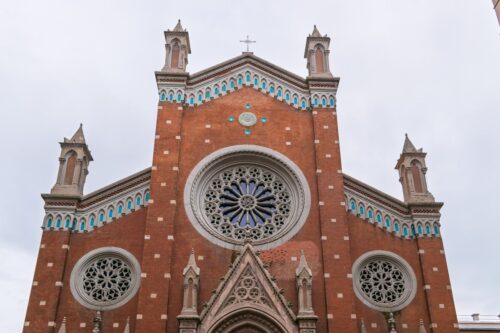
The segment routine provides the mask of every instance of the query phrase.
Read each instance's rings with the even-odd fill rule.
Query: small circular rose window
[[[392,253],[384,251],[373,251],[362,256],[354,263],[353,268],[354,289],[357,296],[368,306],[380,311],[389,312],[400,310],[411,302],[415,294],[416,288],[415,276],[409,264],[402,258]]]
[[[71,276],[71,290],[75,298],[83,305],[89,308],[107,310],[118,307],[125,303],[134,295],[138,288],[140,279],[138,277],[140,273],[138,262],[133,255],[122,249],[109,247],[94,250],[82,257],[76,264]]]

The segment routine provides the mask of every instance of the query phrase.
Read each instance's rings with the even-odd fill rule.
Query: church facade
[[[179,24],[166,32],[166,64],[156,75],[159,97],[152,167],[85,195],[83,189],[92,157],[81,126],[72,137],[61,142],[58,177],[50,193],[42,195],[46,205],[42,236],[23,332],[181,332],[185,333],[250,332],[310,333],[317,332],[419,332],[450,333],[459,331],[440,228],[440,208],[444,205],[433,197],[426,182],[426,153],[415,147],[407,136],[395,167],[403,189],[404,200],[396,199],[344,173],[341,163],[336,101],[339,78],[333,76],[329,63],[330,38],[315,29],[307,38],[304,52],[309,76],[303,78],[266,61],[249,52],[193,74],[187,72],[190,49],[189,33]]]

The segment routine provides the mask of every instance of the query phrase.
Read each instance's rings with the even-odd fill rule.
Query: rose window
[[[401,309],[410,303],[415,294],[415,276],[409,264],[402,258],[392,253],[384,251],[372,251],[362,256],[354,263],[353,268],[354,289],[358,297],[367,305],[379,311],[390,312],[396,311]]]
[[[133,255],[121,248],[109,247],[94,250],[86,254],[76,263],[71,274],[71,279],[70,283],[71,291],[76,300],[86,307],[91,309],[102,310],[110,310],[118,307],[124,304],[130,300],[138,290],[140,281],[140,268],[139,264]]]
[[[204,207],[205,213],[214,228],[226,236],[238,240],[249,238],[255,240],[264,239],[271,236],[282,228],[290,213],[290,192],[285,183],[278,175],[261,167],[251,166],[252,167],[240,166],[226,169],[217,174],[212,180],[205,194]]]
[[[289,240],[304,224],[310,207],[310,195],[306,180],[298,167],[291,161],[279,153],[263,147],[245,145],[224,148],[209,155],[195,166],[187,180],[184,192],[184,204],[190,221],[198,232],[210,241],[227,248],[236,248],[248,242],[261,249],[268,249]]]
[[[82,277],[83,291],[96,302],[103,303],[114,301],[126,294],[130,288],[132,278],[130,266],[119,258],[108,257],[104,258],[101,258],[91,263],[84,272]]]

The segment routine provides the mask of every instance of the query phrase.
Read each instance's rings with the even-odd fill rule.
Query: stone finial
[[[311,35],[311,37],[323,37],[320,33],[315,24],[313,30],[313,31]]]
[[[183,288],[184,292],[183,297],[183,307],[180,314],[178,318],[181,319],[188,317],[189,318],[197,317],[198,313],[197,309],[198,298],[199,278],[200,270],[196,263],[195,254],[194,249],[192,249],[186,266],[183,271],[183,275],[184,279]]]
[[[361,319],[360,333],[367,333],[367,331],[364,321],[364,319]]]
[[[58,331],[58,333],[66,333],[66,322],[67,320],[65,316],[62,321],[61,325]]]
[[[173,30],[173,31],[178,32],[182,32],[184,31],[182,25],[181,26],[181,21],[179,18],[178,21],[176,25]]]
[[[187,275],[186,274],[191,268],[197,276],[198,274],[199,276],[200,270],[198,266],[197,267],[196,261],[194,249],[192,249],[188,260],[188,264],[186,266],[183,271],[183,275]]]
[[[296,269],[296,276],[299,276],[305,269],[306,274],[312,277],[312,272],[306,260],[305,255],[303,250],[301,250],[300,253],[300,258],[298,267]]]
[[[397,333],[396,326],[396,320],[395,322],[394,314],[391,312],[390,311],[388,322],[390,330],[390,333]]]
[[[418,333],[427,333],[425,328],[423,319],[420,319],[419,322],[419,329]]]
[[[409,138],[407,133],[405,133],[405,139],[402,151],[402,153],[408,153],[417,152],[417,150],[414,145]],[[422,150],[421,148],[420,151]]]
[[[69,141],[75,143],[80,143],[85,144],[85,137],[83,131],[83,125],[81,122],[80,125],[76,132],[74,134]],[[66,138],[65,140],[67,140]]]
[[[127,317],[126,324],[125,328],[124,329],[123,333],[130,333],[130,317]]]
[[[94,325],[92,331],[92,333],[101,333],[101,322],[102,324],[101,312],[97,310],[96,315],[93,320]]]

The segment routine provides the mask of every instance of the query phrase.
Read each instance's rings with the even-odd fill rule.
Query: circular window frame
[[[89,309],[96,310],[112,310],[118,308],[127,303],[130,299],[134,297],[140,287],[141,277],[140,278],[141,271],[140,264],[133,254],[121,248],[115,247],[102,247],[93,250],[87,253],[79,259],[73,268],[70,279],[70,289],[73,296],[80,304]],[[99,259],[106,257],[115,257],[121,259],[129,265],[131,272],[131,285],[125,294],[116,300],[103,303],[95,301],[84,292],[82,287],[81,278],[85,269],[87,269],[90,264]]]
[[[223,236],[211,227],[207,218],[202,211],[202,195],[213,175],[224,169],[248,162],[252,164],[262,166],[275,172],[286,181],[289,188],[294,192],[301,207],[296,209],[289,221],[288,225],[272,236],[261,240],[252,241],[252,245],[259,250],[267,250],[282,244],[292,238],[302,227],[308,218],[311,205],[311,197],[310,190],[307,180],[299,167],[283,154],[269,148],[255,145],[237,145],[223,148],[211,153],[198,162],[189,175],[184,188],[184,206],[188,219],[194,228],[206,239],[213,243],[222,247],[235,250],[240,248],[244,245],[244,241],[238,240]]]
[[[413,300],[416,294],[417,288],[417,282],[415,273],[409,263],[402,257],[392,252],[380,250],[375,250],[363,254],[354,262],[352,267],[353,285],[354,292],[360,301],[367,306],[375,310],[383,312],[396,312],[408,306]],[[405,291],[399,299],[390,304],[384,304],[376,302],[369,297],[362,291],[359,279],[360,270],[367,264],[375,260],[383,260],[388,261],[395,266],[403,273],[405,281]]]

